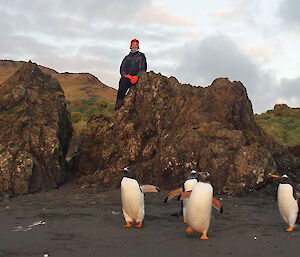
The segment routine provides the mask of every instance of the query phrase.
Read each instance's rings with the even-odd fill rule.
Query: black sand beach
[[[146,214],[143,228],[123,228],[124,221],[121,209],[120,190],[116,190],[95,188],[79,189],[77,185],[69,184],[55,190],[14,198],[0,198],[0,257],[26,256],[41,257],[46,253],[51,257],[126,256],[130,257],[139,256],[170,256],[174,257],[179,256],[264,256],[298,256],[300,252],[300,226],[290,233],[284,231],[286,226],[279,215],[276,199],[270,196],[252,195],[242,198],[222,196],[224,211],[222,215],[214,210],[210,229],[208,233],[209,240],[199,240],[200,235],[187,236],[185,232],[186,226],[182,221],[182,217],[174,217],[169,215],[179,210],[179,203],[175,200],[166,204],[162,203],[168,191],[147,194],[145,198]],[[32,225],[30,230],[28,225]]]

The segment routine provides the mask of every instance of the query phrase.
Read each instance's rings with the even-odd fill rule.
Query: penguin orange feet
[[[204,232],[200,238],[203,240],[208,240],[207,234],[205,233]]]
[[[139,228],[143,227],[142,226],[142,222],[140,222],[134,227]]]
[[[132,226],[130,222],[126,222],[126,223],[127,224],[122,227],[127,228],[133,227]]]
[[[288,232],[292,232],[294,228],[293,226],[289,226],[286,230]]]
[[[193,230],[191,227],[189,227],[186,229],[186,233],[189,234],[193,234],[194,231]]]
[[[183,221],[184,223],[188,223],[186,218],[184,216]]]

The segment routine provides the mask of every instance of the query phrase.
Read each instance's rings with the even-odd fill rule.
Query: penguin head
[[[127,166],[123,168],[123,170],[125,173],[125,174],[130,172],[129,167],[128,168]]]
[[[204,182],[210,182],[210,176],[209,172],[204,171],[202,172],[198,172],[199,178],[198,176],[199,180],[199,181]]]
[[[196,170],[192,170],[190,173],[190,179],[196,179],[198,175],[198,174]]]
[[[285,174],[281,176],[280,181],[281,184],[291,184],[291,179]]]
[[[135,172],[133,170],[126,166],[127,167],[121,168],[123,169],[119,168],[118,171],[123,172],[124,176],[130,178],[134,178],[135,180]]]

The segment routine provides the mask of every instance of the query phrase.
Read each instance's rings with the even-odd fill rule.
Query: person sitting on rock
[[[145,55],[139,51],[139,41],[138,39],[135,39],[131,40],[130,48],[131,50],[129,54],[124,58],[121,64],[120,69],[121,77],[119,83],[119,87],[117,95],[117,102],[116,100],[115,110],[118,110],[124,103],[124,98],[128,89],[133,85],[137,83],[138,79],[143,72],[146,72],[147,68],[147,64]]]

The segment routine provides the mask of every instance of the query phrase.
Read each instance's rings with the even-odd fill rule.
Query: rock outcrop
[[[3,83],[0,88],[0,192],[9,192],[17,195],[35,192],[44,189],[55,188],[65,181],[67,173],[65,165],[65,156],[68,150],[69,143],[72,133],[72,126],[69,113],[67,113],[64,93],[60,85],[57,80],[48,75],[43,74],[36,64],[30,62],[24,64],[15,74]]]
[[[251,103],[248,98],[245,87],[239,82],[231,82],[225,78],[216,79],[209,87],[195,87],[185,84],[181,84],[173,77],[169,78],[150,72],[142,75],[137,85],[131,89],[126,97],[124,106],[114,114],[113,118],[106,118],[100,115],[92,117],[83,136],[83,141],[80,148],[80,155],[75,164],[74,173],[80,177],[80,183],[89,183],[101,182],[110,186],[119,186],[120,177],[115,171],[117,167],[130,166],[136,170],[137,178],[143,183],[153,183],[161,187],[170,188],[181,184],[186,173],[195,168],[211,172],[212,182],[216,191],[233,194],[256,189],[264,185],[268,173],[277,170],[293,173],[295,166],[295,157],[289,154],[286,149],[278,144],[255,123]]]

